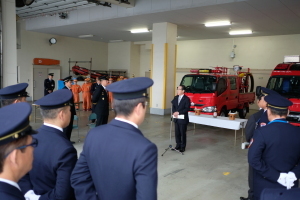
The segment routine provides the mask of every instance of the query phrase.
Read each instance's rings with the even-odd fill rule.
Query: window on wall
[[[230,83],[230,89],[232,90],[236,90],[237,88],[236,81],[236,77],[229,77]]]
[[[226,81],[228,80],[224,77],[221,77],[218,82],[217,85],[217,93],[218,97],[220,95],[225,91],[226,91],[227,87]]]

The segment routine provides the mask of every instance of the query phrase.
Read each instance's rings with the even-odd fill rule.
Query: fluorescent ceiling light
[[[110,40],[108,41],[112,43],[117,42],[123,42],[123,40]]]
[[[77,37],[81,38],[85,38],[92,37],[95,35],[89,34],[85,35],[80,35]]]
[[[232,35],[237,35],[248,34],[252,34],[252,30],[244,30],[240,31],[230,31],[229,34]]]
[[[149,32],[149,30],[145,28],[143,29],[135,29],[131,30],[131,33],[142,33]]]
[[[220,26],[224,26],[231,25],[231,22],[229,21],[219,21],[215,22],[211,22],[205,23],[205,26],[208,27]]]

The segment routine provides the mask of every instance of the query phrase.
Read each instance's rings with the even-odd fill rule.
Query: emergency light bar
[[[220,73],[220,74],[222,73],[226,74],[224,73],[227,73],[227,68],[223,67],[215,67],[215,69],[191,69],[190,72],[193,73],[211,73],[215,74]]]

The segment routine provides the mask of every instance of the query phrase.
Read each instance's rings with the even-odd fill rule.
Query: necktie
[[[178,106],[179,105],[182,98],[182,96],[179,96],[178,102]]]

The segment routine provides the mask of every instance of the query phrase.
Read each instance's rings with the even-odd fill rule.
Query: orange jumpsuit
[[[88,110],[91,109],[91,94],[90,90],[91,90],[92,83],[85,83],[83,84],[81,90],[82,88],[83,102],[83,108],[84,110]]]
[[[72,85],[71,89],[73,94],[73,97],[76,109],[79,109],[79,103],[78,105],[79,101],[79,94],[82,90],[80,86],[81,85]]]
[[[108,100],[111,108],[113,108],[113,103],[112,105],[113,101],[113,93],[112,92],[108,92]]]

